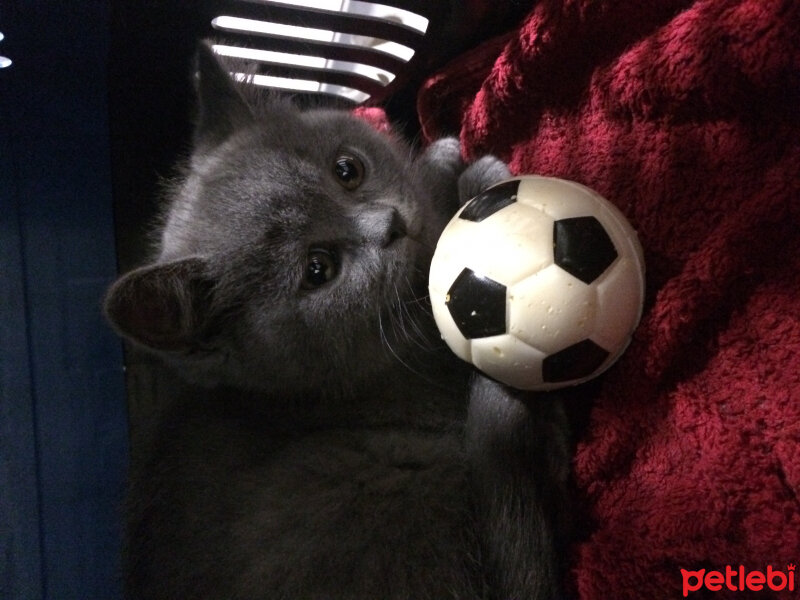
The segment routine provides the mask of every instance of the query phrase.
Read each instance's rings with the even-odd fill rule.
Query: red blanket
[[[420,118],[427,138],[460,130],[466,156],[494,153],[509,161],[513,172],[559,176],[587,184],[618,205],[638,231],[646,255],[648,280],[645,314],[633,342],[619,363],[596,383],[570,395],[592,395],[589,423],[580,436],[574,468],[590,523],[574,550],[570,582],[574,595],[583,599],[708,597],[735,598],[772,595],[785,582],[779,598],[800,597],[800,575],[788,567],[800,562],[800,44],[800,2],[789,0],[539,0],[519,28],[462,56],[428,81],[419,98]]]

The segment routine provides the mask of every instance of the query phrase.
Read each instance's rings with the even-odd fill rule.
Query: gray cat
[[[348,112],[322,109],[301,110],[282,100],[247,101],[205,45],[199,51],[198,112],[194,149],[184,176],[173,187],[155,262],[122,276],[108,292],[104,309],[119,334],[162,357],[190,381],[181,392],[163,400],[164,409],[133,460],[128,498],[126,565],[127,597],[137,599],[539,599],[559,597],[563,545],[559,524],[564,515],[569,458],[565,416],[557,400],[518,393],[473,372],[442,345],[426,303],[428,266],[438,235],[461,201],[509,174],[504,165],[490,156],[466,167],[453,138],[439,141],[417,156],[404,142],[377,131]]]

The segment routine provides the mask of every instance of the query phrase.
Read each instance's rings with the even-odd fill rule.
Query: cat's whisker
[[[417,370],[412,367],[400,357],[393,347],[386,334],[383,324],[383,320],[380,311],[378,313],[378,320],[381,339],[384,344],[394,358],[404,367],[409,371],[423,379],[428,380],[428,378]]]
[[[411,329],[415,336],[409,335],[409,340],[422,349],[429,352],[431,349],[429,337],[425,333],[419,320],[421,316],[421,312],[423,305],[419,297],[413,294],[413,285],[406,275],[405,282],[411,293],[409,300],[401,301],[401,310],[405,312],[408,317]],[[413,313],[409,306],[413,304],[421,308]]]
[[[399,317],[399,324],[401,328],[401,332],[406,342],[412,343],[420,347],[418,340],[416,340],[412,334],[416,328],[416,324],[412,314],[409,311],[405,303],[401,297],[397,286],[395,286],[395,295],[397,299],[397,310]]]
[[[398,334],[398,338],[402,338],[405,343],[413,343],[418,346],[417,342],[413,337],[409,328],[409,324],[413,327],[414,323],[413,316],[409,313],[396,283],[393,287],[394,296],[392,316],[394,317],[394,323],[400,330],[395,329],[395,333]]]
[[[407,306],[410,305],[424,306],[425,302],[430,300],[430,294],[425,294],[420,296],[414,296],[402,302]]]
[[[401,358],[392,346],[386,334],[383,324],[383,319],[379,310],[378,316],[378,320],[381,340],[386,346],[392,356],[406,369],[427,383],[433,386],[441,389],[445,389],[445,387],[420,370],[414,368]],[[427,348],[422,349],[429,350]]]

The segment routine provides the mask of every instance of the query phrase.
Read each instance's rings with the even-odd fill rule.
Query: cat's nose
[[[384,234],[383,247],[386,247],[407,235],[407,229],[405,221],[398,211],[392,208],[390,218]]]
[[[384,248],[407,235],[407,228],[406,223],[402,216],[395,208],[383,205],[376,205],[362,209],[357,217],[358,229],[365,240]]]

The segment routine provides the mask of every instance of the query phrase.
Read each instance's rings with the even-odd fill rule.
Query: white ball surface
[[[429,287],[434,317],[444,340],[459,357],[471,363],[491,377],[518,389],[549,390],[580,383],[596,376],[612,365],[623,353],[641,317],[644,294],[644,256],[635,231],[616,206],[583,185],[561,179],[536,176],[521,176],[499,183],[466,203],[443,231],[431,263]]]

